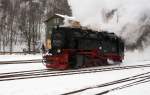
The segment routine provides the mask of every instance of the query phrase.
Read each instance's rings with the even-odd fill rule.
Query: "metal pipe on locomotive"
[[[52,29],[51,40],[51,48],[44,52],[43,57],[43,61],[45,64],[47,68],[52,68],[65,70],[64,69],[80,68],[96,66],[110,65],[113,64],[120,64],[124,58],[124,43],[122,39],[115,34],[113,33],[109,33],[105,31],[102,31],[100,32],[87,29],[78,28],[64,27],[58,27]]]

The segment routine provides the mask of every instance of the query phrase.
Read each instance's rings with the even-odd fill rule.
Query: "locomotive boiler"
[[[53,28],[51,36],[51,49],[49,49],[46,51],[44,51],[43,57],[43,61],[47,68],[52,68],[64,70],[65,69],[82,68],[86,67],[99,66],[109,65],[116,64],[120,64],[124,58],[124,43],[122,39],[115,34],[113,33],[109,33],[105,31],[102,31],[100,32],[87,29],[76,28],[64,27],[56,27],[58,28]]]

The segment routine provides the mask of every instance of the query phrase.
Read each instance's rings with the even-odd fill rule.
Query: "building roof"
[[[48,22],[50,20],[54,18],[58,18],[56,17],[64,19],[65,21],[65,19],[74,20],[76,18],[65,15],[59,14],[54,14],[54,15],[45,20],[44,22]]]

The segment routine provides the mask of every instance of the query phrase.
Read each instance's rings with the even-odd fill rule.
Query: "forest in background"
[[[56,13],[67,15],[72,15],[70,7],[67,0],[0,0],[0,52],[12,52],[21,51],[24,49],[29,52],[34,51],[36,51],[36,47],[38,43],[41,43],[42,37],[43,32],[41,31],[45,28],[43,26],[44,20],[45,20]]]

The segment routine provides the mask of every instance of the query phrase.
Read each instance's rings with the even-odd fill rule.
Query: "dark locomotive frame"
[[[58,28],[53,28],[51,36],[51,46],[52,48],[47,51],[44,55],[43,57],[43,61],[46,65],[47,68],[64,69],[75,68],[79,68],[95,66],[100,66],[105,65],[116,64],[121,63],[124,57],[124,43],[122,39],[113,33],[109,33],[105,31],[98,32],[96,31],[85,29],[85,30],[80,28],[60,27],[56,27]]]

